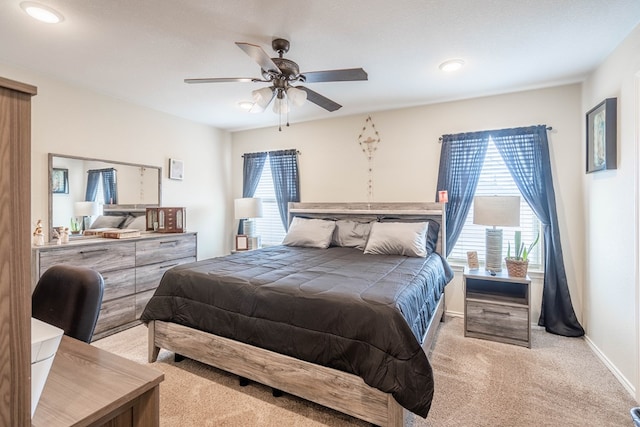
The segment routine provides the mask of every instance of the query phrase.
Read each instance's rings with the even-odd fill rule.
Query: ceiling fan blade
[[[329,70],[301,73],[305,78],[304,82],[307,83],[340,81],[359,81],[368,80],[368,74],[361,68],[354,68],[350,69]]]
[[[341,105],[323,96],[318,93],[303,86],[296,86],[297,90],[298,89],[304,90],[307,94],[307,100],[321,107],[330,112],[336,111],[342,107]]]
[[[239,47],[249,56],[256,62],[259,64],[262,69],[269,72],[280,73],[279,69],[269,56],[260,46],[248,43],[240,42],[236,42],[236,45]]]
[[[189,84],[198,83],[208,83],[229,82],[244,82],[263,81],[258,79],[252,78],[193,78],[191,79],[184,79],[184,82]]]

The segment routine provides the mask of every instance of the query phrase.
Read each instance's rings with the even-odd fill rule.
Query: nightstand
[[[519,345],[531,348],[530,295],[530,286],[531,282],[528,276],[524,278],[510,277],[505,269],[494,276],[483,269],[477,269],[471,270],[465,267],[464,274],[464,337],[472,337]]]

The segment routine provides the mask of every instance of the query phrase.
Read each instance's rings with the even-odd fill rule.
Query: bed
[[[403,426],[403,408],[425,417],[429,410],[433,393],[433,376],[427,355],[439,322],[444,319],[444,288],[454,275],[441,254],[446,249],[443,205],[431,203],[348,204],[326,203],[293,203],[288,206],[291,226],[284,245],[181,265],[168,271],[141,317],[149,328],[149,362],[155,362],[160,347],[382,426]],[[395,254],[392,243],[407,230],[416,230],[423,235],[409,249],[419,251],[411,256]]]

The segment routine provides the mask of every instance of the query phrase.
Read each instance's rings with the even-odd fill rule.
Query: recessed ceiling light
[[[34,2],[28,1],[20,3],[21,8],[29,15],[34,18],[40,21],[47,23],[58,23],[64,20],[63,15],[51,8]]]
[[[439,65],[440,70],[447,72],[450,72],[458,70],[465,64],[465,61],[461,59],[453,59],[445,61]]]

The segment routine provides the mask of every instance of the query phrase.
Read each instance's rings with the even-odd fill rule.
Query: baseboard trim
[[[601,360],[605,365],[613,374],[616,378],[628,392],[635,401],[636,397],[636,391],[634,386],[627,379],[617,368],[595,344],[586,334],[584,338],[586,342],[597,358]]]
[[[464,318],[464,313],[460,312],[446,310],[445,313],[446,316]]]

